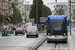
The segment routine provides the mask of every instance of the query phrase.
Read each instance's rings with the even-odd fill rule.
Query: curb
[[[46,37],[45,39],[39,42],[36,46],[32,47],[29,49],[27,50],[37,50],[37,48],[39,48],[47,39]]]
[[[0,37],[2,37],[1,34]]]
[[[4,37],[13,36],[15,34],[8,34],[8,36],[4,36],[0,35],[0,37]]]
[[[8,34],[8,36],[13,36],[15,34]]]
[[[38,32],[41,33],[47,33],[45,32]]]
[[[71,30],[74,31],[75,33],[75,30]]]

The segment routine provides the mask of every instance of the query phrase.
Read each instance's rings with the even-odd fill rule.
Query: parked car
[[[11,28],[14,30],[16,30],[17,27],[15,26]]]
[[[17,28],[15,31],[15,35],[20,34],[25,35],[23,28]]]
[[[32,26],[32,24],[33,23],[30,22],[26,23],[26,26]]]
[[[34,35],[37,37],[38,37],[39,33],[38,34],[38,30],[36,26],[28,26],[26,32],[26,37],[28,37]]]

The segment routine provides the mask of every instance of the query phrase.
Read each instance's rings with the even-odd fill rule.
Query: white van
[[[30,22],[25,24],[27,25],[25,26],[32,26],[32,23]]]
[[[38,37],[38,33],[39,35],[38,30],[36,26],[28,26],[26,32],[26,37],[28,37],[32,35],[36,35],[34,36]]]

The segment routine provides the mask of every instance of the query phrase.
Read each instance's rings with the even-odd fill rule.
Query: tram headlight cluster
[[[66,35],[66,33],[63,34]]]
[[[50,35],[50,33],[47,34]]]

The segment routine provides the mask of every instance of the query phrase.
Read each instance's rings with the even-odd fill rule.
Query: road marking
[[[22,44],[26,43],[24,42],[20,43]]]
[[[56,50],[58,50],[58,43],[55,49]]]
[[[0,46],[2,46],[15,41],[21,38],[17,38],[17,39],[4,43]]]
[[[12,37],[13,36],[1,36],[0,39]]]
[[[0,46],[2,46],[1,44]]]

